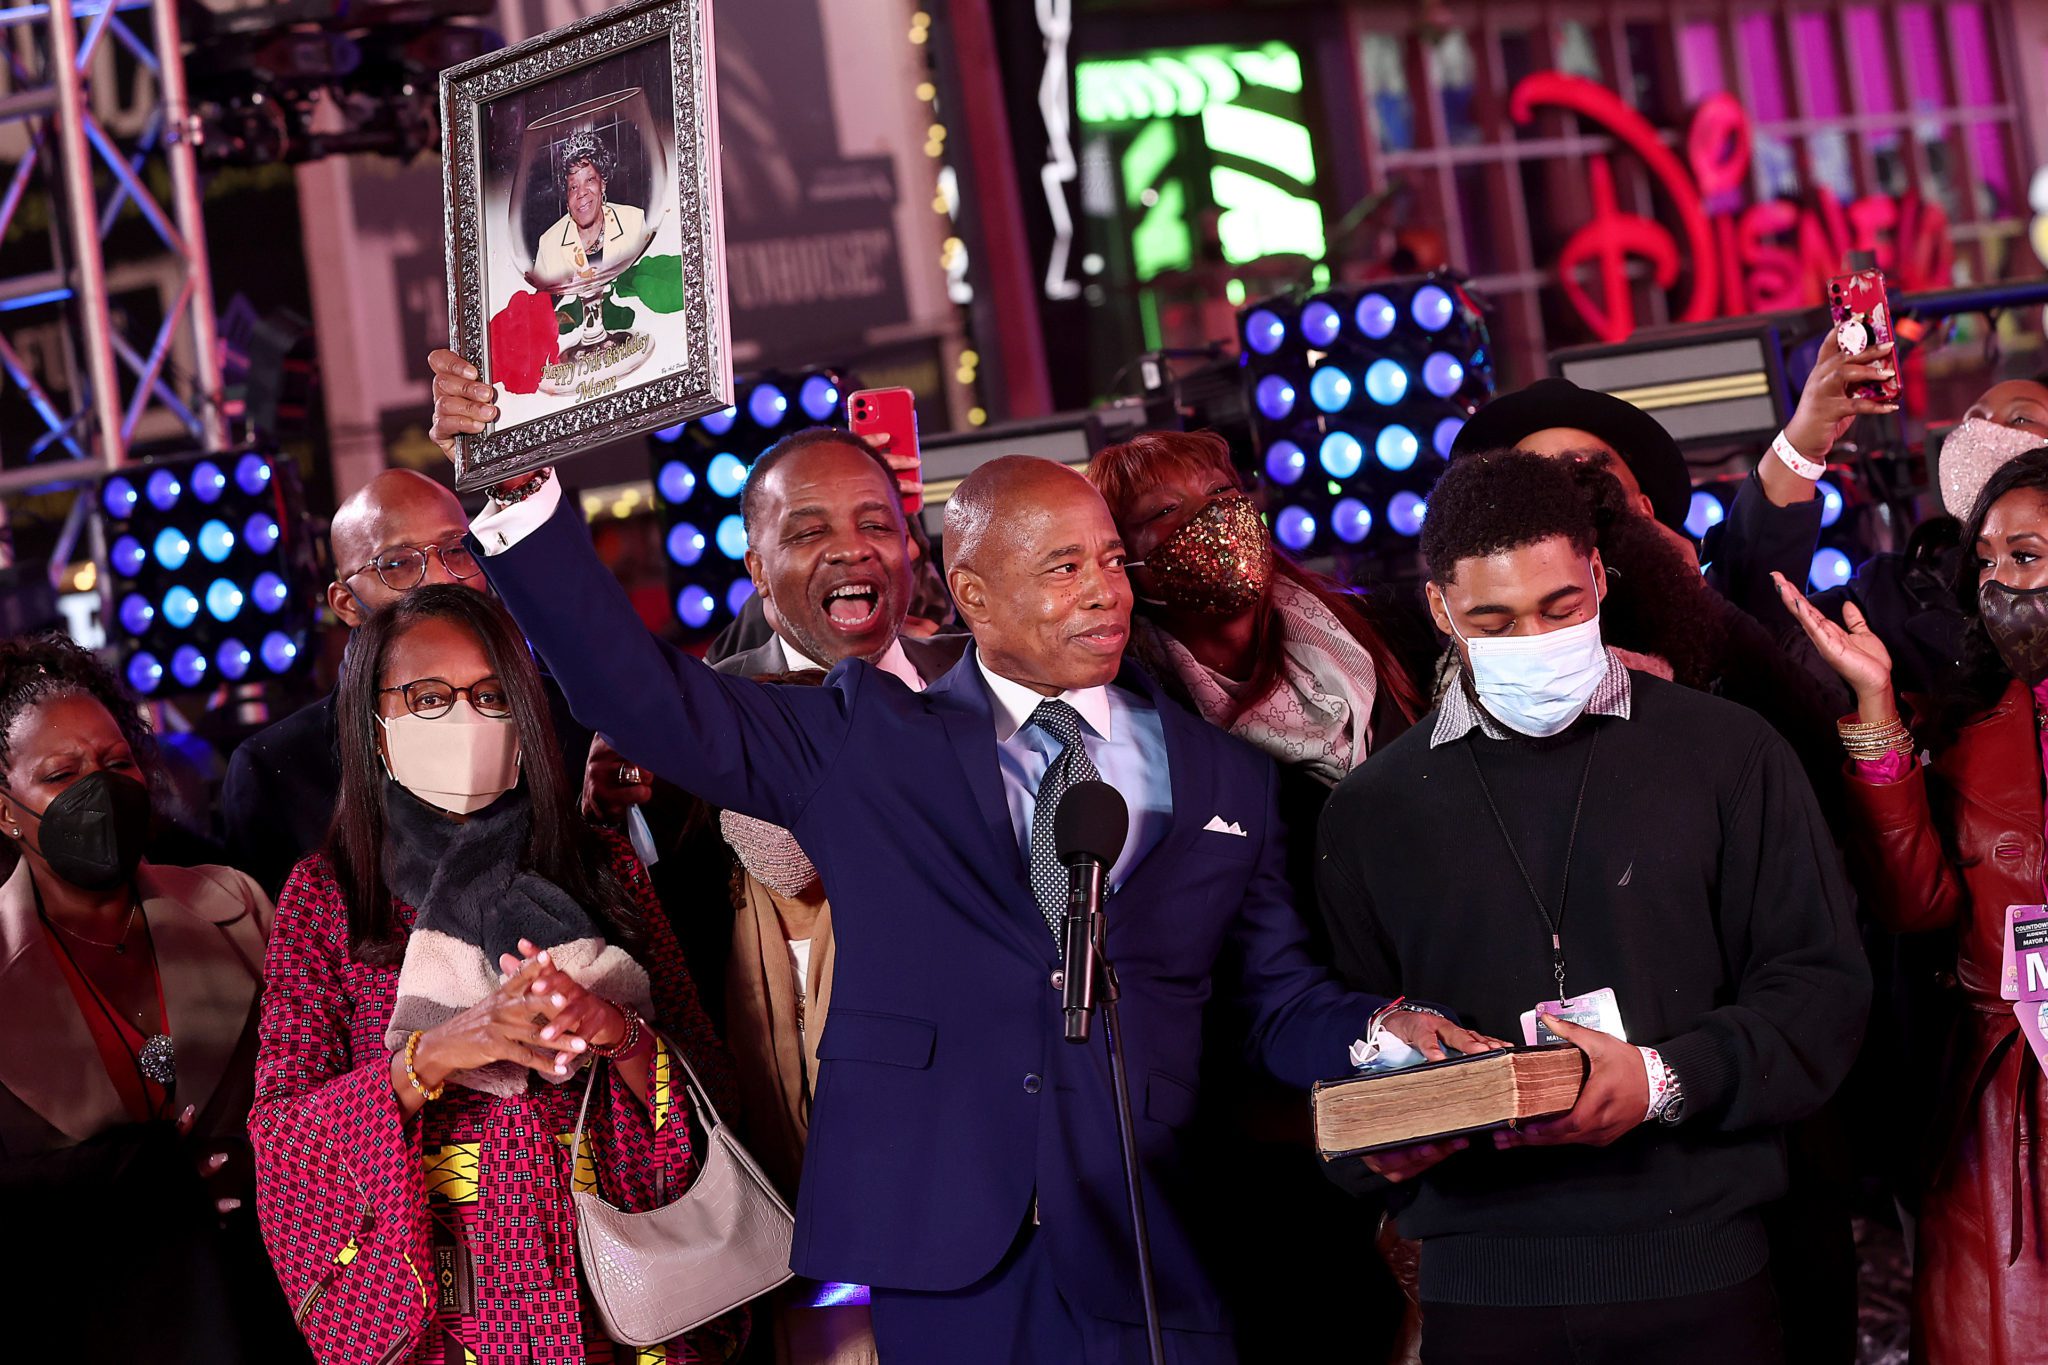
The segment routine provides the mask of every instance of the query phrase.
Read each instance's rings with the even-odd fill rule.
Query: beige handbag
[[[720,1118],[679,1047],[659,1034],[684,1078],[703,1158],[697,1179],[676,1201],[639,1214],[614,1208],[595,1193],[573,1192],[579,1257],[589,1294],[609,1335],[619,1343],[640,1348],[666,1342],[789,1281],[794,1217],[756,1164]],[[579,1113],[571,1152],[581,1152],[582,1133],[601,1060],[595,1060]]]

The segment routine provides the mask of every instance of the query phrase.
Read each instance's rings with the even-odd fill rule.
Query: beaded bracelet
[[[504,483],[492,486],[488,491],[488,497],[500,507],[510,507],[531,498],[552,476],[552,467],[543,467],[535,471],[527,481],[507,490]]]
[[[436,1101],[445,1093],[446,1081],[430,1090],[420,1081],[415,1068],[416,1050],[425,1030],[414,1030],[409,1035],[403,1050],[403,1058],[408,1081],[426,1101]]]
[[[632,1059],[639,1054],[646,1032],[637,1011],[627,1006],[620,1006],[619,1010],[625,1021],[625,1033],[619,1042],[608,1047],[590,1043],[590,1051],[597,1056],[616,1062]]]

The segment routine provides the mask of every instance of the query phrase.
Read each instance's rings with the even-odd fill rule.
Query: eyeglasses
[[[425,719],[438,719],[448,714],[457,700],[466,696],[476,711],[487,718],[506,719],[512,715],[512,708],[506,688],[499,677],[490,676],[466,687],[457,687],[440,678],[419,679],[399,686],[379,689],[379,695],[394,692],[401,693],[410,714]]]
[[[458,580],[467,580],[479,572],[479,566],[465,541],[458,539],[442,545],[395,546],[380,553],[374,559],[348,574],[344,580],[372,570],[383,584],[394,591],[405,592],[417,587],[424,581],[429,553],[437,556],[448,575]]]

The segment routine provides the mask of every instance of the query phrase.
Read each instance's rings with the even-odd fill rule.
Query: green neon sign
[[[1250,48],[1204,46],[1081,61],[1075,71],[1076,107],[1083,126],[1130,136],[1120,160],[1128,207],[1144,210],[1132,235],[1133,264],[1139,283],[1193,264],[1194,233],[1187,219],[1189,191],[1175,165],[1179,144],[1176,120],[1193,120],[1211,156],[1208,197],[1221,211],[1218,228],[1224,259],[1235,265],[1278,253],[1321,258],[1326,248],[1323,213],[1313,194],[1317,178],[1311,135],[1300,110],[1303,81],[1300,55],[1285,43],[1272,42]]]

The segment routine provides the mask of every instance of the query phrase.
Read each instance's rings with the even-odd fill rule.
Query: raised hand
[[[1808,376],[1793,417],[1784,429],[1787,438],[1800,453],[1815,461],[1825,462],[1830,451],[1857,416],[1897,412],[1899,404],[1851,396],[1851,385],[1888,380],[1894,371],[1891,342],[1851,356],[1842,352],[1836,335],[1831,329],[1822,343],[1815,366]]]
[[[493,386],[482,383],[477,369],[454,352],[445,348],[434,350],[429,357],[429,366],[433,373],[434,419],[429,434],[449,460],[455,460],[457,436],[479,434],[499,417]]]
[[[1842,625],[1837,625],[1803,596],[1781,573],[1771,574],[1783,603],[1810,639],[1823,660],[1841,676],[1857,695],[1861,717],[1865,722],[1889,719],[1897,715],[1892,690],[1892,663],[1887,648],[1871,629],[1861,610],[1852,602],[1844,603]]]

